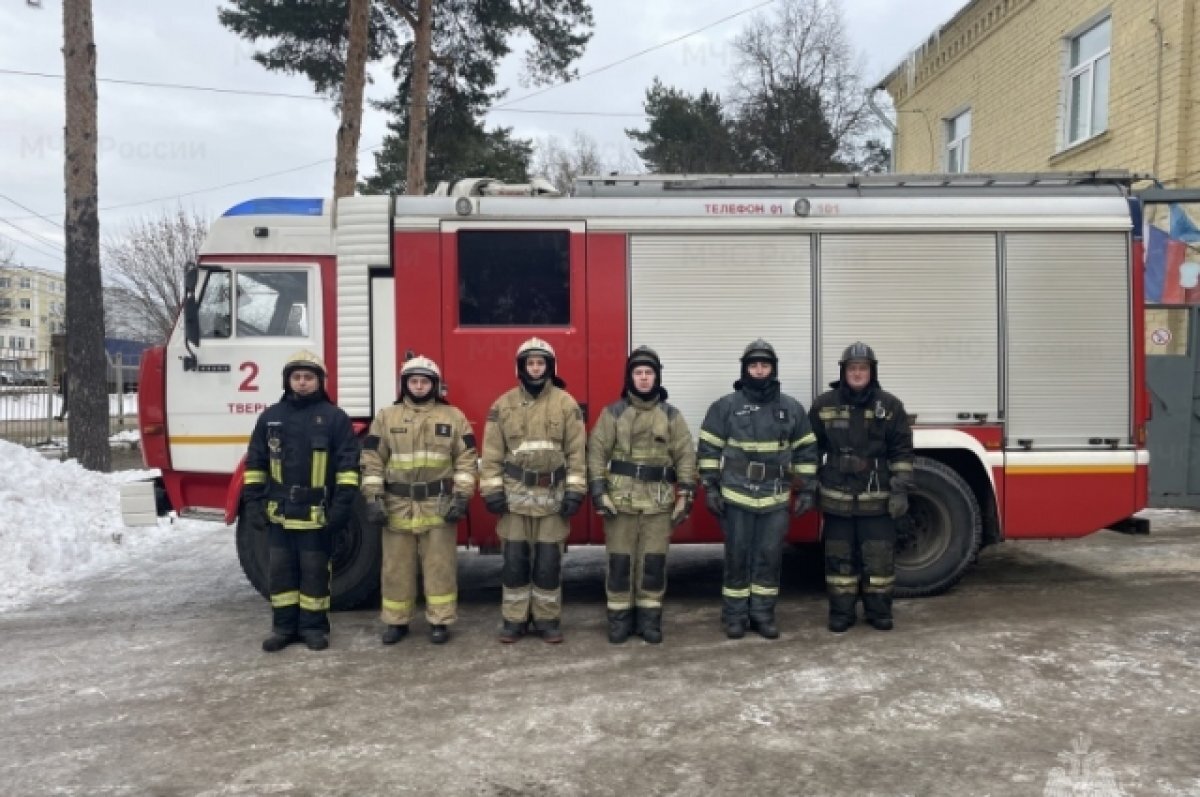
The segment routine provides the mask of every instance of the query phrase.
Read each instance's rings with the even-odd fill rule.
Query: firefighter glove
[[[717,483],[706,484],[705,493],[706,506],[711,513],[718,518],[723,516],[725,508],[725,501],[720,493],[720,489]]]
[[[690,515],[694,499],[694,492],[689,489],[683,489],[678,493],[670,519],[671,527],[676,528],[687,520]]]
[[[897,519],[906,515],[909,509],[909,505],[907,493],[901,492],[894,492],[890,494],[888,502],[888,513],[893,519]]]
[[[383,526],[387,524],[388,519],[386,509],[383,501],[381,497],[377,497],[367,502],[367,519],[370,524],[376,526]]]
[[[484,496],[485,505],[487,510],[491,513],[497,515],[505,515],[508,511],[508,507],[504,491],[498,491]]]
[[[567,491],[564,495],[560,505],[559,514],[566,518],[571,517],[578,512],[583,502],[584,497],[582,493],[574,491]]]
[[[614,503],[611,498],[607,493],[605,481],[601,479],[597,479],[592,482],[590,488],[591,497],[597,514],[607,518],[617,517],[617,511]]]
[[[243,507],[243,514],[252,522],[260,521],[264,524],[269,522],[266,510],[266,500],[260,497],[247,497],[244,502]]]
[[[792,513],[794,517],[799,517],[805,514],[814,508],[816,503],[816,499],[815,490],[809,489],[805,489],[796,493],[794,500]]]
[[[466,515],[469,497],[461,495],[455,495],[451,504],[444,517],[446,522],[452,524],[456,523]]]

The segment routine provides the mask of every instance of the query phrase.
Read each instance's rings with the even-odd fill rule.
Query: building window
[[[946,139],[945,168],[947,173],[961,173],[969,170],[969,150],[971,127],[971,110],[966,110],[951,118],[945,120],[946,132]]]
[[[459,326],[565,326],[570,324],[570,252],[568,231],[460,231],[458,237]]]
[[[11,309],[12,305],[12,300],[7,298],[0,298],[0,309]]]
[[[1100,21],[1068,40],[1068,72],[1066,76],[1066,106],[1064,140],[1067,148],[1107,130],[1109,99],[1111,17]]]
[[[11,326],[11,319],[0,319],[0,327],[7,327]],[[0,338],[0,342],[2,342],[2,338]]]
[[[23,310],[27,310],[31,309],[31,300],[27,298],[23,298],[19,300],[19,307]]]
[[[27,328],[31,328],[31,320],[27,318],[20,318],[19,321],[19,326]]]
[[[11,278],[5,277],[0,277],[0,288],[11,288]]]
[[[26,277],[22,277],[20,280],[20,288],[25,289],[30,289],[32,286],[32,282],[30,278]]]

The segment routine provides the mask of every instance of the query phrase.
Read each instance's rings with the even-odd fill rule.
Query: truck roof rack
[[[807,174],[698,174],[638,174],[576,177],[572,195],[584,197],[615,196],[637,197],[718,193],[731,196],[785,193],[810,195],[903,196],[949,194],[1021,195],[1055,193],[1067,194],[1092,193],[1129,195],[1133,182],[1150,179],[1124,170],[1098,170],[1062,172],[932,174],[873,174],[851,173]]]

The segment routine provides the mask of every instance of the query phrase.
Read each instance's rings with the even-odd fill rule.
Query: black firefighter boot
[[[404,638],[408,632],[408,625],[404,624],[389,624],[381,636],[382,645],[394,645]]]
[[[329,638],[326,632],[318,630],[309,631],[303,632],[302,636],[308,649],[314,651],[321,651],[329,648]]]
[[[631,610],[611,610],[607,612],[608,622],[608,642],[615,644],[624,643],[633,632],[634,616]]]
[[[444,624],[433,624],[430,628],[430,641],[434,644],[445,644],[449,638],[449,633],[448,626]]]
[[[525,635],[527,626],[525,622],[517,622],[504,620],[498,639],[503,643],[509,644],[517,642]]]
[[[637,614],[637,632],[647,643],[658,644],[662,642],[663,638],[661,629],[662,609],[638,609]]]
[[[757,617],[752,616],[750,620],[751,628],[764,638],[773,640],[778,638],[780,634],[779,630],[775,622],[773,615],[761,615]]]
[[[540,634],[544,642],[552,644],[557,644],[564,641],[564,636],[560,628],[560,621],[556,619],[549,620],[535,621],[535,628]]]
[[[284,634],[273,631],[271,635],[262,642],[262,649],[266,652],[277,652],[294,643],[300,641],[299,634]]]

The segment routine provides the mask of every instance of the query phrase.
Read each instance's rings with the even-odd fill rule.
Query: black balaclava
[[[628,395],[645,401],[660,400],[666,400],[668,393],[662,385],[662,367],[660,359],[655,351],[645,346],[640,346],[631,353],[626,362],[624,392]],[[654,384],[649,391],[643,392],[636,390],[631,372],[638,366],[648,366],[655,372]]]
[[[401,378],[400,392],[401,398],[406,397],[414,403],[420,405],[437,400],[441,387],[439,379],[425,374],[411,374]],[[408,385],[409,379],[414,376],[424,376],[430,379],[432,384],[429,392],[424,397],[419,398],[412,393]]]
[[[773,350],[765,341],[759,339],[748,346],[741,359],[740,379],[734,383],[734,389],[742,391],[753,400],[763,402],[771,400],[778,396],[780,389],[778,359]],[[766,378],[754,378],[749,375],[748,366],[754,362],[763,362],[771,364],[771,372]]]
[[[556,374],[556,358],[540,350],[534,350],[526,353],[517,359],[517,370],[519,380],[527,392],[534,397],[538,397],[548,383],[552,383],[561,389],[565,387],[565,382]],[[546,370],[542,378],[534,380],[528,376],[525,359],[530,356],[542,356],[546,362]]]

